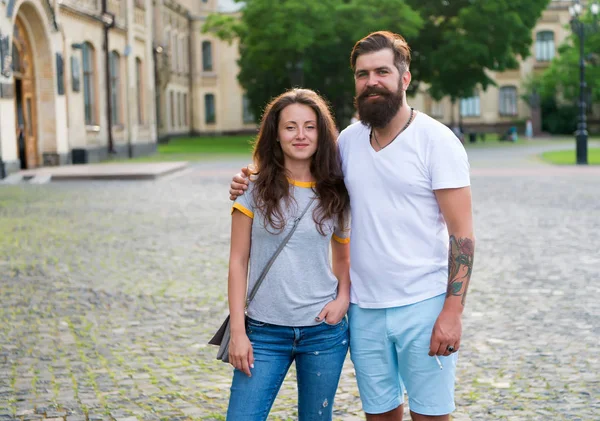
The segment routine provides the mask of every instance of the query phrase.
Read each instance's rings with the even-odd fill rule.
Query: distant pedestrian
[[[528,139],[532,139],[533,135],[533,130],[531,118],[526,121],[525,135]]]

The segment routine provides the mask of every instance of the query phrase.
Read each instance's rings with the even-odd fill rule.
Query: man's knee
[[[412,411],[411,410],[411,415],[412,421],[450,421],[450,416],[449,414],[445,415],[435,416],[426,415],[418,414]]]
[[[402,421],[403,417],[404,408],[402,404],[395,409],[381,414],[366,414],[367,421]]]

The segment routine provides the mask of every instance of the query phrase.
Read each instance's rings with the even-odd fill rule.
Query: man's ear
[[[402,76],[402,83],[403,89],[405,92],[408,88],[412,79],[412,76],[409,70],[408,70],[404,72]]]

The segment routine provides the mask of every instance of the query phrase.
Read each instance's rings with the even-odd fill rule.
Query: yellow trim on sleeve
[[[350,238],[342,238],[334,234],[333,234],[332,238],[337,242],[343,244],[347,244],[350,242]]]
[[[233,213],[233,211],[237,209],[245,215],[252,219],[254,218],[254,213],[242,205],[238,203],[234,203],[232,207],[231,213]]]

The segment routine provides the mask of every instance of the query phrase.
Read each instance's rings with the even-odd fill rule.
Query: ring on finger
[[[454,347],[455,346],[449,345],[447,347],[447,351],[451,353],[454,353],[456,351]]]

